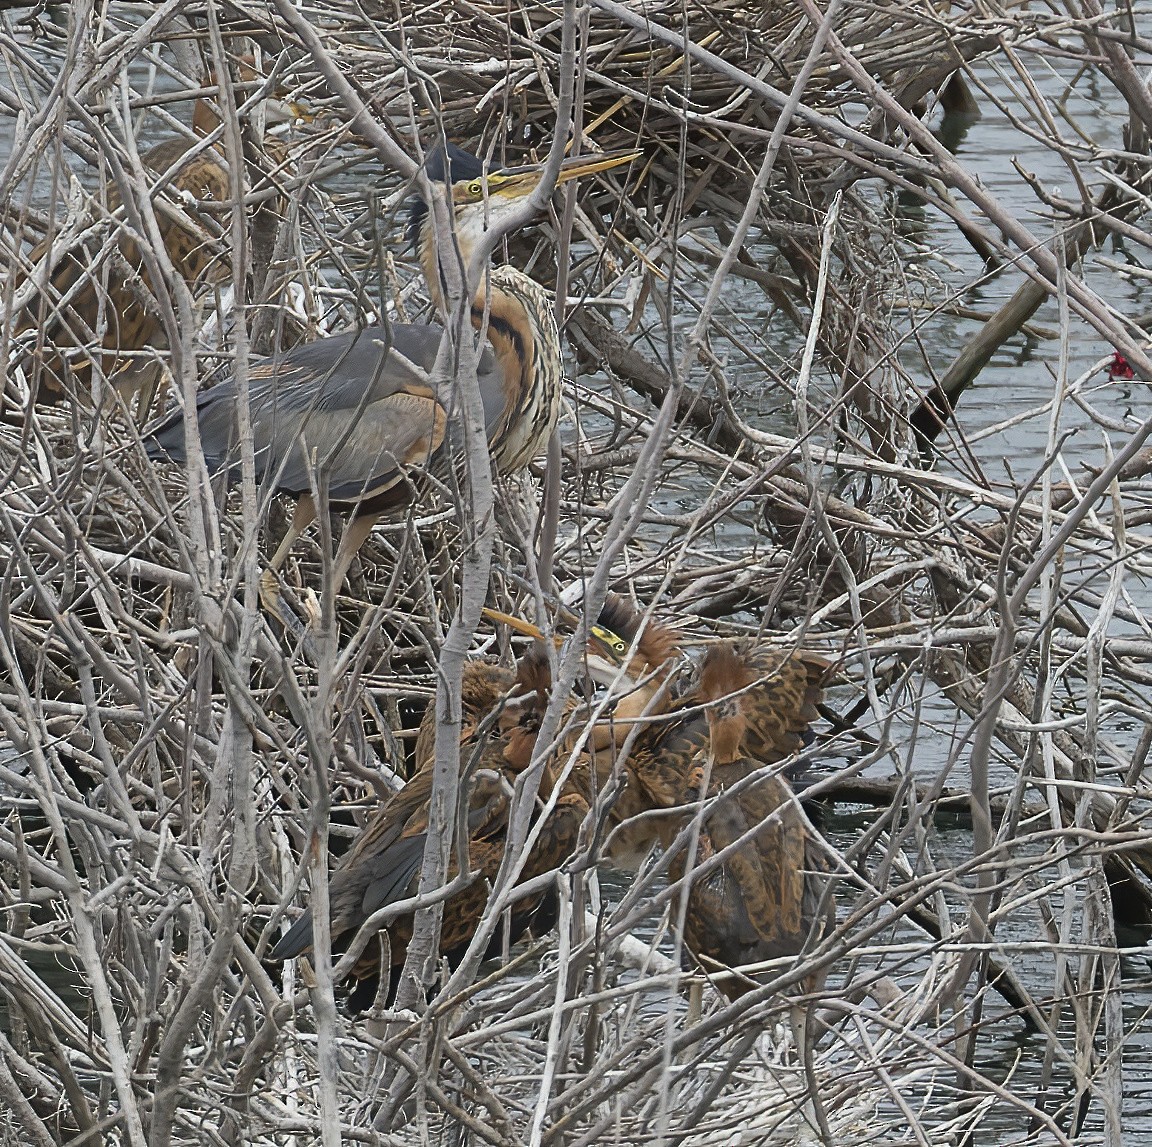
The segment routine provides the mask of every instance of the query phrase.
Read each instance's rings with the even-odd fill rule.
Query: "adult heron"
[[[333,564],[333,585],[341,585],[352,560],[381,515],[404,505],[412,498],[411,472],[442,464],[448,421],[456,407],[454,378],[439,387],[431,379],[443,332],[440,325],[386,324],[330,337],[251,364],[248,372],[250,425],[258,479],[297,500],[291,525],[261,577],[261,595],[267,609],[279,612],[278,572],[299,535],[316,519],[315,487],[323,486],[330,502],[348,507],[349,518]],[[489,448],[497,473],[505,474],[524,467],[542,449],[558,418],[563,366],[552,295],[524,273],[506,265],[492,270],[471,300],[471,322],[487,336],[476,368]],[[517,209],[542,182],[544,165],[517,166],[486,172],[480,160],[452,144],[429,153],[426,172],[434,184],[450,184],[455,239],[465,268],[483,234]],[[238,387],[230,378],[200,394],[195,410],[208,471],[239,476]],[[410,230],[430,293],[438,302],[443,296],[433,216],[419,197],[411,208]],[[185,460],[185,412],[176,412],[153,429],[146,445],[151,459]],[[611,168],[635,158],[629,154],[581,156],[563,161],[557,183]]]

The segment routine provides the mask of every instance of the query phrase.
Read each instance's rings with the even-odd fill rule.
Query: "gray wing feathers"
[[[280,961],[291,959],[310,949],[313,941],[312,930],[312,915],[310,909],[306,909],[304,913],[298,918],[290,930],[282,937],[268,954],[268,959]]]
[[[402,838],[375,860],[372,866],[372,878],[365,889],[362,908],[366,917],[382,907],[407,898],[412,880],[421,868],[427,834],[421,834]]]
[[[310,489],[309,474],[318,466],[327,470],[331,497],[350,501],[396,474],[403,462],[418,463],[426,460],[413,448],[435,431],[435,413],[429,374],[435,363],[442,331],[435,325],[399,325],[369,328],[300,346],[283,355],[254,362],[250,370],[249,401],[258,479],[273,481],[279,490],[298,494]],[[231,378],[201,393],[196,411],[208,470],[238,476],[237,384]],[[161,422],[148,436],[147,449],[151,459],[185,460],[183,414],[178,411]],[[499,369],[492,351],[486,347],[479,362],[483,393],[492,393],[492,380],[498,380]],[[490,430],[501,411],[485,413]],[[453,405],[442,391],[436,397],[444,408]],[[401,399],[426,394],[425,403]]]
[[[330,880],[330,898],[335,940],[356,929],[373,913],[380,908],[408,897],[412,881],[421,868],[427,834],[421,833],[408,837],[400,837],[369,859],[361,858],[349,867],[336,869]],[[270,960],[287,960],[297,956],[311,948],[313,942],[312,913],[309,907],[268,954]]]

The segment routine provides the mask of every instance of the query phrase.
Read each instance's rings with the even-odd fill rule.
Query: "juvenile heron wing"
[[[333,941],[355,931],[373,909],[365,910],[364,905],[375,896],[369,891],[391,864],[394,875],[391,884],[405,886],[411,878],[412,871],[408,866],[414,856],[417,871],[423,854],[425,820],[413,826],[414,816],[423,808],[430,793],[431,774],[415,776],[388,801],[359,837],[331,876],[329,887]],[[312,911],[308,907],[270,952],[270,958],[276,960],[290,959],[310,949],[313,942]],[[409,828],[413,835],[404,837]],[[382,898],[377,906],[388,901]]]

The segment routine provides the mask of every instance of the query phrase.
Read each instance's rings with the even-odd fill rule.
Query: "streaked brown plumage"
[[[147,370],[147,364],[132,358],[130,352],[167,345],[162,322],[154,299],[155,288],[135,239],[122,229],[112,258],[99,266],[80,250],[69,251],[54,266],[47,289],[34,295],[16,324],[16,335],[35,329],[39,334],[26,362],[38,401],[55,402],[72,393],[86,399],[91,390],[94,359],[108,379],[121,383]],[[140,157],[145,169],[159,176],[179,165],[161,192],[166,197],[156,205],[159,232],[175,269],[190,285],[216,281],[228,272],[227,261],[217,261],[218,225],[189,207],[187,199],[225,204],[230,200],[230,182],[226,166],[212,148],[186,158],[195,141],[179,138],[160,143]],[[103,195],[110,216],[122,205],[118,190],[110,183]],[[32,265],[51,257],[51,245],[45,242],[31,254]],[[91,354],[102,312],[105,326],[99,354]],[[106,286],[102,269],[107,267]]]
[[[670,878],[681,881],[688,866],[689,851],[677,839],[702,797],[709,799],[697,838],[687,896],[684,941],[687,950],[704,969],[714,971],[797,955],[814,931],[823,931],[832,917],[819,914],[824,856],[785,778],[770,768],[803,750],[830,666],[822,656],[802,650],[776,651],[754,640],[714,641],[705,647],[693,685],[675,694],[671,675],[682,660],[678,631],[640,613],[624,599],[610,594],[589,636],[588,665],[594,676],[617,696],[611,716],[600,721],[586,740],[589,750],[571,774],[567,786],[589,798],[606,797],[604,852],[617,866],[635,868],[654,847],[677,848],[670,865]],[[726,976],[721,985],[732,996],[747,990],[754,981]],[[503,615],[495,615],[538,637],[536,628]],[[734,850],[720,863],[708,863],[730,846]]]
[[[813,930],[824,930],[828,919],[817,917],[824,858],[786,779],[777,772],[741,786],[754,773],[789,758],[803,749],[829,667],[827,660],[806,651],[778,652],[750,640],[713,642],[705,648],[695,684],[677,698],[660,698],[655,687],[647,690],[648,715],[624,757],[613,755],[625,742],[617,735],[598,738],[595,771],[597,788],[614,787],[605,851],[614,862],[634,867],[657,843],[667,850],[690,819],[688,808],[707,795],[710,801],[697,841],[693,872],[726,848],[741,842],[723,862],[690,879],[683,941],[695,960],[710,972],[798,954]],[[675,633],[655,624],[645,669],[657,681],[668,675],[668,659],[678,655]],[[689,853],[680,846],[669,869],[672,880],[684,878]],[[741,994],[753,981],[727,978],[722,985],[730,995]],[[615,618],[617,629],[630,632],[627,614]]]
[[[85,247],[72,249],[57,258],[48,240],[30,254],[30,269],[20,280],[40,279],[39,265],[47,258],[54,262],[46,287],[33,295],[15,323],[14,334],[38,333],[25,359],[36,402],[58,402],[70,393],[86,401],[91,391],[93,364],[125,395],[140,391],[140,417],[146,416],[159,371],[156,361],[132,352],[167,348],[168,339],[156,300],[156,288],[136,240],[121,220],[116,222],[117,239],[99,260]],[[143,168],[162,181],[151,188],[160,237],[174,270],[194,289],[225,280],[231,271],[221,235],[221,211],[234,197],[233,183],[220,146],[207,146],[201,141],[219,125],[219,117],[211,104],[200,98],[193,107],[193,136],[169,139],[141,154]],[[122,200],[115,182],[108,182],[100,199],[110,220],[121,213]],[[265,149],[278,165],[286,160],[286,151],[277,141],[268,140]],[[250,57],[237,63],[243,79],[259,80]],[[267,100],[269,118],[284,119],[289,114],[277,100]],[[94,349],[102,318],[104,329],[97,354]]]
[[[503,859],[513,783],[530,763],[546,698],[542,692],[539,652],[525,655],[515,672],[483,660],[466,664],[462,680],[461,769],[471,781],[467,818],[469,867],[481,876],[447,901],[441,929],[440,950],[452,960],[470,943],[485,908],[491,884]],[[416,774],[378,813],[331,876],[330,887],[332,948],[343,951],[372,912],[415,895],[423,857],[433,773],[435,714],[431,707],[422,722],[416,745]],[[587,805],[578,793],[561,795],[526,862],[520,880],[525,881],[558,867],[573,854]],[[512,939],[530,927],[546,930],[552,919],[552,897],[540,892],[517,902],[512,911]],[[312,944],[312,917],[308,909],[270,953],[272,959],[287,959],[305,952]],[[387,925],[391,966],[394,971],[404,963],[414,918],[408,913]],[[379,944],[370,942],[351,974],[371,987],[379,973]],[[547,764],[539,788],[540,801],[551,795],[556,780]],[[453,850],[447,879],[458,874],[457,853]],[[365,1003],[365,993],[357,993],[357,1005]],[[543,680],[547,682],[547,661],[543,660]]]
[[[713,800],[705,816],[695,866],[699,867],[715,854],[742,841],[719,866],[692,881],[688,896],[684,939],[689,950],[707,971],[796,956],[814,931],[824,932],[832,915],[819,915],[825,857],[785,777],[778,771],[740,787],[755,772],[788,759],[803,749],[829,667],[824,658],[802,651],[779,653],[748,642],[714,643],[705,651],[697,685],[681,702],[686,707],[704,705],[703,715],[688,713],[642,748],[661,758],[660,779],[667,781],[670,748],[693,751],[691,774],[698,797],[707,759],[712,758],[706,793]],[[753,981],[725,980],[722,986],[729,995],[740,995]],[[686,867],[683,851],[672,865],[672,875],[680,879]],[[648,769],[642,755],[634,767],[643,779]]]
[[[611,783],[614,791],[611,806],[612,821],[618,826],[612,835],[613,855],[634,854],[636,863],[646,855],[653,842],[651,826],[638,826],[636,846],[629,845],[634,828],[622,823],[650,808],[650,802],[627,777],[619,751],[647,720],[666,710],[674,698],[668,687],[668,678],[681,656],[678,631],[642,614],[627,599],[609,592],[595,621],[588,629],[585,667],[592,682],[610,690],[610,708],[588,730],[574,714],[570,732],[561,746],[560,757],[566,757],[581,741],[584,751],[576,763],[568,788],[592,796]],[[542,641],[543,635],[536,625],[500,611],[485,609],[486,616]],[[564,628],[578,628],[581,619],[562,606],[559,619]],[[545,694],[551,691],[550,677],[540,687]],[[602,711],[602,698],[594,703],[598,712]]]

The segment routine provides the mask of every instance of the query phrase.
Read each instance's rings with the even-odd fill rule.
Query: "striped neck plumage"
[[[558,417],[563,370],[552,295],[532,279],[511,267],[501,266],[484,275],[471,301],[471,321],[475,330],[483,330],[499,364],[503,394],[498,400],[493,394],[485,397],[487,429],[491,452],[498,472],[505,474],[524,467],[543,449]],[[456,205],[454,249],[462,269],[466,269],[491,220],[491,207],[501,203]],[[440,313],[445,315],[445,292],[433,223],[427,210],[419,221],[418,251],[428,290]]]

